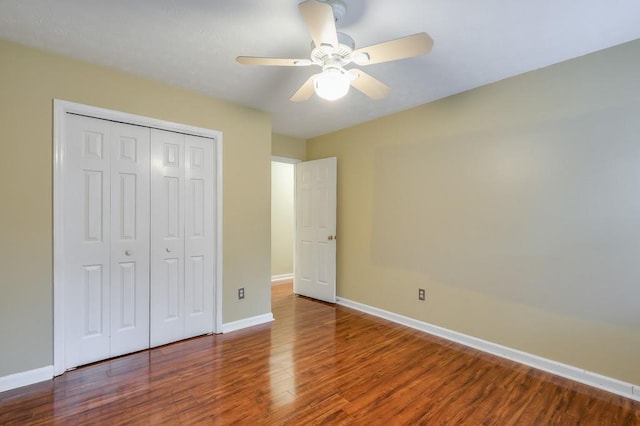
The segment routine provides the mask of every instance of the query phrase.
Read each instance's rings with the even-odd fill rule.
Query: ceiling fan
[[[429,35],[423,32],[357,49],[352,38],[336,30],[336,23],[341,20],[346,12],[346,3],[342,0],[308,0],[299,4],[299,9],[312,37],[312,51],[309,59],[292,59],[261,57],[240,56],[235,59],[239,64],[278,66],[304,66],[317,65],[323,68],[321,72],[310,77],[289,100],[296,102],[305,101],[315,93],[326,100],[336,100],[346,95],[351,86],[373,99],[382,99],[389,94],[390,88],[365,72],[354,68],[348,69],[344,68],[351,63],[363,66],[423,55],[430,52],[434,43]]]

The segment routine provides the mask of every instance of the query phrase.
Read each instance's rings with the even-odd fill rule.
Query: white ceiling
[[[307,58],[310,50],[310,36],[298,12],[296,0],[0,0],[0,38],[5,39],[180,86],[208,95],[271,112],[274,132],[304,138],[308,138],[367,121],[515,75],[640,38],[640,0],[345,0],[349,8],[339,30],[350,35],[360,47],[424,31],[434,38],[434,49],[430,55],[366,67],[366,72],[392,87],[391,96],[374,102],[355,90],[339,101],[330,102],[314,97],[305,103],[291,103],[288,99],[307,78],[319,70],[314,67],[299,68],[242,66],[234,62],[237,55]]]

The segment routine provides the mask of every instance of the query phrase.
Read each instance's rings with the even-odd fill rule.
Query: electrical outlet
[[[426,299],[426,293],[425,289],[419,288],[418,291],[418,299],[421,301],[425,301]]]
[[[245,291],[244,288],[239,288],[238,291],[238,299],[244,299],[245,295]]]

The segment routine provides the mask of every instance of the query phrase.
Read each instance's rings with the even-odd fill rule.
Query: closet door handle
[[[171,253],[172,250],[168,248],[165,249],[167,253]]]
[[[130,256],[133,255],[133,251],[131,250],[126,250],[125,253],[126,256]]]

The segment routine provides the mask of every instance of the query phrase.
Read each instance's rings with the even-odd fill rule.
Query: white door
[[[148,128],[112,122],[111,127],[111,293],[110,303],[111,323],[111,357],[142,350],[149,347],[149,203],[149,144],[150,132]]]
[[[184,135],[173,132],[151,129],[151,160],[152,164],[151,179],[151,298],[150,325],[150,343],[152,347],[182,339],[184,334],[184,223],[185,213],[184,202],[185,198],[184,183]]]
[[[151,134],[151,160],[152,164],[151,181],[151,296],[150,339],[151,346],[156,346],[186,338],[213,332],[214,324],[214,241],[214,206],[215,188],[214,175],[216,160],[214,154],[214,144],[211,139],[152,129]]]
[[[65,260],[63,273],[65,288],[65,365],[70,368],[109,357],[110,349],[110,332],[109,327],[110,311],[110,236],[109,228],[110,206],[110,143],[110,122],[70,115],[67,119],[66,158],[66,168],[64,176],[65,197],[64,234],[64,246]]]
[[[77,366],[214,331],[216,264],[216,196],[216,140],[122,123],[118,116],[112,121],[64,112],[64,119],[56,118],[57,123],[64,123],[64,134],[58,138],[55,180],[55,258],[55,361],[57,373]]]
[[[69,368],[148,347],[148,184],[148,131],[137,127],[81,116],[67,115],[66,162],[64,177],[64,251],[63,280],[65,284],[65,366]]]
[[[296,163],[296,239],[294,293],[332,303],[336,301],[336,225],[337,159],[334,157],[306,162]]]
[[[185,140],[185,282],[185,296],[184,300],[185,318],[185,338],[213,332],[214,326],[214,298],[215,256],[214,245],[215,237],[214,232],[215,214],[214,210],[215,188],[214,175],[216,160],[214,152],[214,144],[211,139],[186,135]]]

